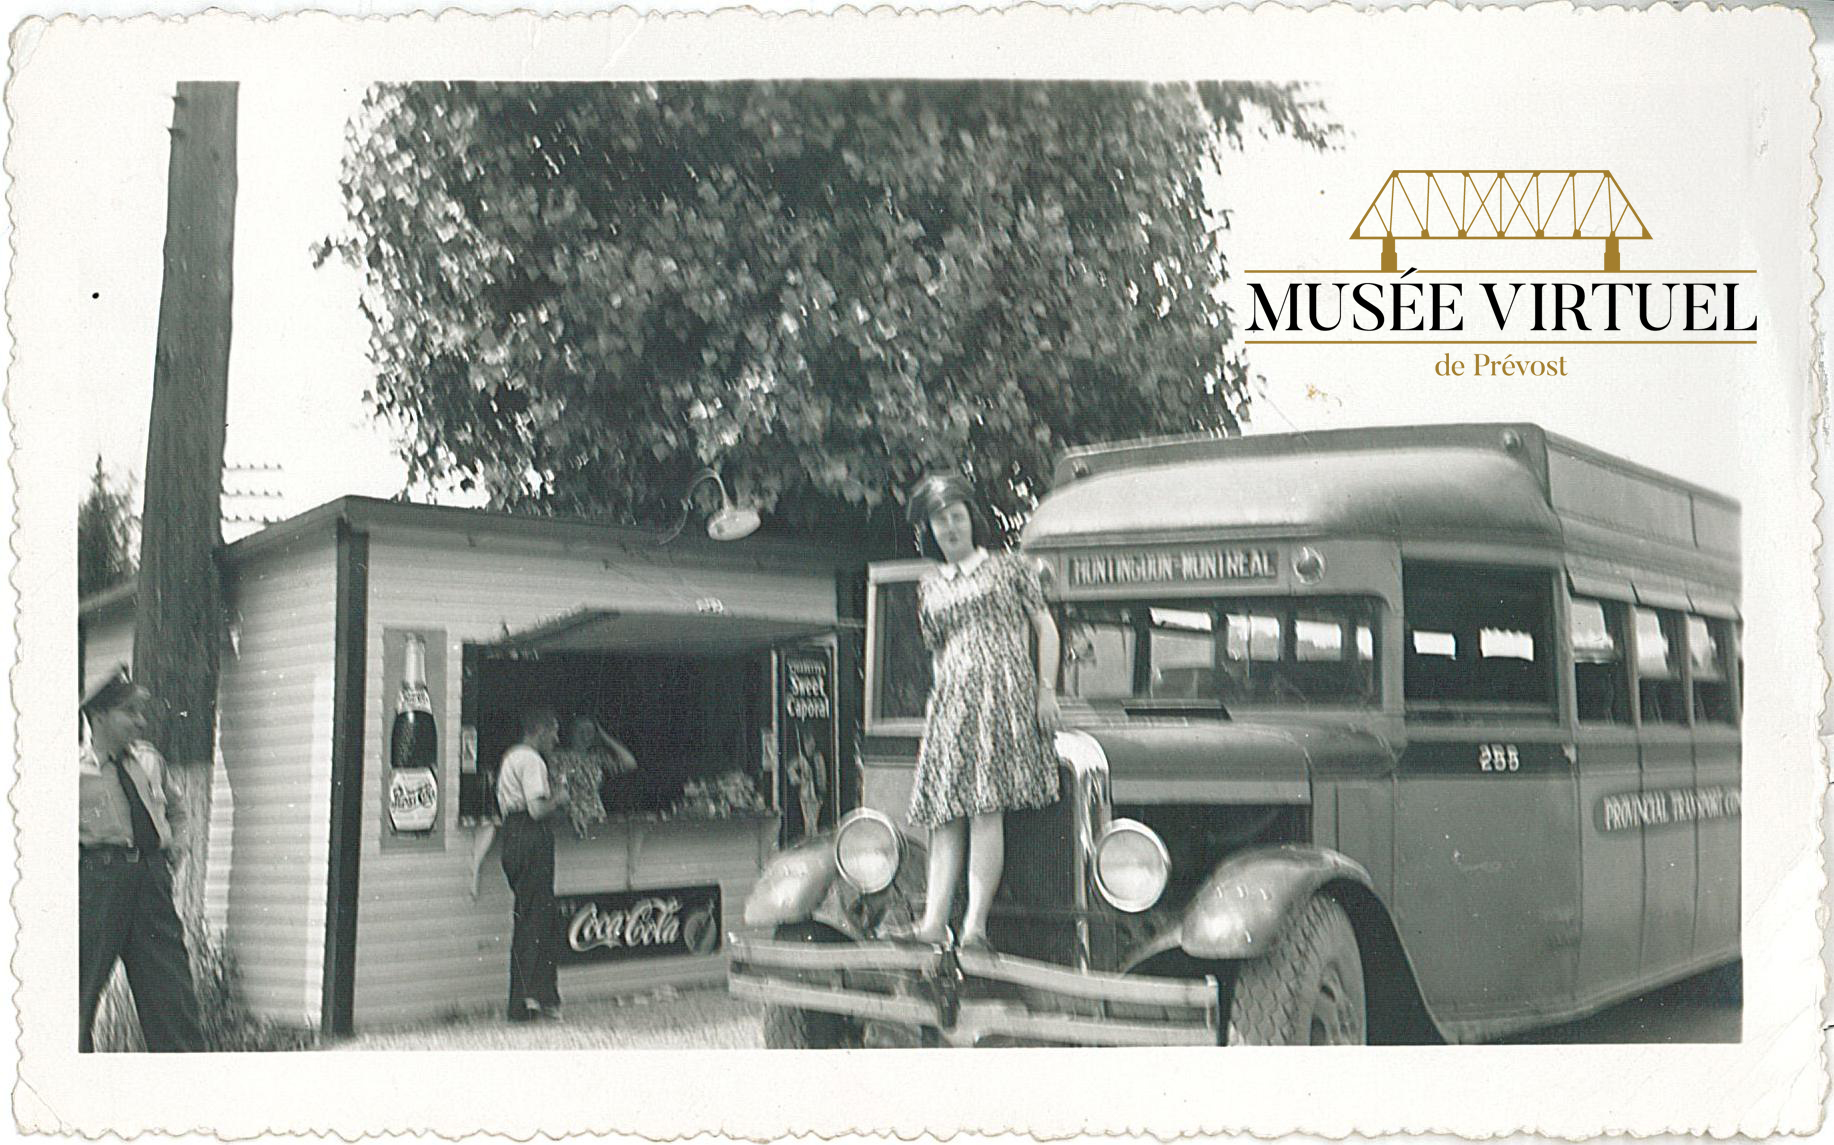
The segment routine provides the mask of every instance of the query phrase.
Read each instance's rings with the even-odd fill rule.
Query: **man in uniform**
[[[498,773],[497,794],[501,815],[502,865],[514,896],[508,1013],[511,1022],[560,1019],[556,963],[558,922],[553,894],[555,851],[552,817],[563,809],[568,799],[565,784],[551,783],[545,758],[559,742],[559,719],[553,709],[537,709],[523,715],[520,740],[505,753]]]
[[[99,1000],[118,960],[125,965],[147,1049],[156,1052],[200,1051],[205,1049],[183,930],[175,910],[172,888],[174,848],[184,823],[183,797],[173,784],[170,768],[153,746],[144,741],[148,692],[132,682],[124,665],[83,696],[80,709],[90,734],[79,755],[80,793],[79,928],[80,1052],[93,1051],[92,1027]]]

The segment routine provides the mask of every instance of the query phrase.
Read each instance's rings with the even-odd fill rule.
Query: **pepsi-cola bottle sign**
[[[439,809],[437,769],[438,752],[437,729],[426,679],[424,639],[411,633],[405,640],[405,663],[401,691],[391,731],[388,811],[392,829],[399,833],[422,833],[434,829]]]

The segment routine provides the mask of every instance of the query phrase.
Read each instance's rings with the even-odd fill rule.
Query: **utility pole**
[[[174,100],[162,290],[157,329],[138,581],[134,677],[153,693],[147,737],[172,763],[185,784],[186,858],[175,887],[182,917],[201,919],[221,647],[225,625],[218,555],[221,544],[220,508],[230,347],[238,92],[235,82],[180,82]]]

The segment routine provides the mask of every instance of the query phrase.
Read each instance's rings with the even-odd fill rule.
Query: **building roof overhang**
[[[724,611],[698,612],[638,611],[584,606],[564,614],[501,637],[491,647],[506,652],[713,656],[737,655],[862,627],[857,621],[837,621],[832,618],[795,618],[730,614]]]
[[[430,505],[348,495],[323,504],[223,546],[219,555],[226,572],[251,560],[285,551],[290,546],[334,536],[339,527],[385,539],[391,533],[419,538],[443,534],[459,547],[482,540],[605,553],[608,558],[642,554],[648,563],[678,564],[685,568],[712,567],[830,575],[862,568],[869,557],[863,548],[844,537],[797,540],[754,535],[734,542],[718,542],[689,530],[665,542],[666,532],[576,517],[521,514],[466,507]],[[135,587],[131,580],[80,600],[79,615],[89,619],[133,601]]]

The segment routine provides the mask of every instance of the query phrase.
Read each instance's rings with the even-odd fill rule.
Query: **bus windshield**
[[[1090,702],[1138,700],[1211,701],[1230,706],[1372,706],[1379,702],[1376,600],[1350,597],[1247,597],[1231,598],[1071,603],[1061,606],[1059,621],[1064,643],[1062,695]]]

